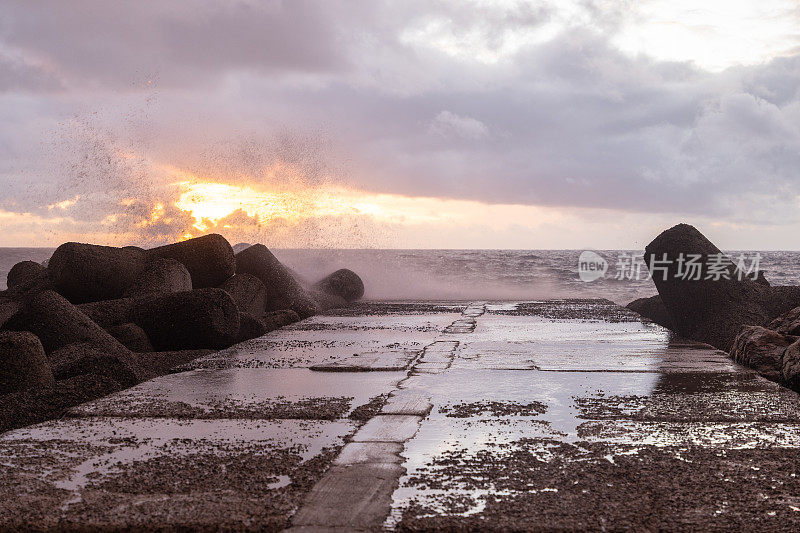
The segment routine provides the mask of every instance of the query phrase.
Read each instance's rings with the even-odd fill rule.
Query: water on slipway
[[[668,332],[605,300],[552,300],[521,302],[371,302],[310,319],[190,363],[177,372],[72,409],[69,417],[0,435],[0,456],[5,478],[0,518],[5,527],[35,524],[41,527],[208,527],[310,531],[478,529],[791,529],[800,525],[800,482],[797,478],[800,397],[733,363],[723,351],[672,337]]]

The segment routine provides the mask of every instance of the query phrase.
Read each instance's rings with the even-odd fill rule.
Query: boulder
[[[131,320],[145,331],[152,344],[157,351],[211,348],[220,349],[229,346],[235,341],[239,328],[239,314],[235,303],[228,293],[219,288],[206,288],[151,297],[131,299]]]
[[[133,322],[133,317],[132,313],[134,300],[133,298],[120,298],[122,299],[109,300],[77,305],[78,309],[101,327],[106,328]]]
[[[20,303],[25,301],[31,298],[37,294],[46,290],[54,290],[54,285],[47,271],[36,274],[29,272],[30,275],[18,276],[13,276],[13,286],[10,286],[6,291],[2,291],[1,297]]]
[[[151,262],[146,269],[123,293],[123,297],[134,297],[155,294],[160,294],[187,291],[193,288],[191,275],[185,266],[177,260],[166,258],[160,258]]]
[[[161,258],[165,258],[177,260],[185,266],[191,275],[192,284],[195,289],[199,288],[218,287],[236,273],[236,262],[232,247],[225,238],[218,234],[211,234],[172,244],[151,249],[146,251],[148,259],[153,260]]]
[[[774,330],[782,334],[800,336],[800,307],[797,307],[773,319],[767,326],[768,329]]]
[[[143,273],[147,265],[147,258],[144,250],[134,247],[121,248],[69,242],[58,247],[49,260],[48,270],[57,290],[72,303],[82,303],[117,298]]]
[[[121,389],[121,385],[106,376],[100,376],[91,374],[71,378],[56,382],[52,388],[36,389],[30,389],[6,395],[0,397],[0,432],[37,423],[64,415],[67,408],[111,393]]]
[[[133,323],[126,323],[110,327],[106,330],[123,345],[131,351],[141,353],[155,351],[145,331],[140,327]]]
[[[112,352],[103,347],[90,343],[76,343],[54,350],[49,356],[53,373],[56,379],[62,380],[81,375],[93,374],[103,376],[107,376],[124,387],[131,387],[144,379],[144,373],[138,368],[136,360],[130,352],[124,352],[120,351]]]
[[[265,246],[261,244],[256,244],[236,254],[236,272],[255,276],[264,283],[267,293],[267,310],[293,309],[301,318],[307,318],[317,312],[317,307],[313,300],[302,286]]]
[[[23,261],[14,265],[8,273],[7,278],[7,287],[11,288],[48,275],[47,269],[40,264],[33,261]]]
[[[784,383],[789,387],[800,392],[800,339],[789,345],[786,349],[783,355],[781,370],[781,375]]]
[[[742,325],[764,325],[770,316],[765,304],[769,287],[746,278],[739,280],[735,264],[694,227],[686,224],[680,224],[663,232],[645,248],[645,260],[667,311],[674,321],[675,331],[682,336],[710,344],[725,351],[729,351]],[[682,253],[684,257],[696,253],[703,268],[700,280],[682,279],[679,275],[679,258]],[[722,258],[719,269],[728,279],[706,279],[708,272],[706,266],[717,258]]]
[[[730,353],[736,362],[754,369],[761,375],[773,381],[781,381],[782,373],[784,352],[788,346],[796,341],[799,337],[787,335],[783,335],[777,332],[760,326],[744,326],[734,341]]]
[[[293,310],[279,310],[266,313],[261,319],[266,324],[268,332],[278,329],[281,327],[297,322],[302,318]]]
[[[17,313],[20,307],[20,304],[8,298],[0,297],[0,329],[4,326],[7,321]]]
[[[348,303],[344,298],[318,290],[312,288],[307,291],[313,299],[319,311],[324,311],[331,309],[345,307]]]
[[[239,273],[229,279],[219,287],[231,295],[240,312],[248,313],[254,316],[261,316],[266,312],[267,302],[267,292],[264,283],[258,278],[252,275],[244,273]]]
[[[800,286],[773,286],[766,288],[766,297],[764,303],[770,319],[778,317],[800,306]]]
[[[629,303],[626,307],[657,324],[674,331],[676,327],[659,294],[648,298],[640,298]]]
[[[39,340],[36,336],[28,332],[0,332],[0,386],[0,395],[6,394],[28,389],[52,387],[54,383],[54,378],[47,357]]]
[[[263,320],[245,312],[240,312],[239,315],[240,326],[237,336],[236,343],[241,342],[262,336],[269,331],[267,324]]]
[[[354,272],[348,269],[338,269],[313,285],[314,289],[336,296],[343,298],[346,302],[353,302],[363,297],[364,293],[364,284],[360,277]]]
[[[218,349],[228,346],[234,342],[239,329],[238,310],[231,296],[221,289],[207,288],[181,292],[105,301],[80,306],[81,311],[85,313],[94,321],[107,328],[127,323],[133,323],[142,328],[156,351],[211,348]]]
[[[7,329],[18,331],[29,331],[38,336],[45,350],[49,354],[60,347],[77,343],[90,343],[100,346],[111,352],[120,351],[124,352],[128,351],[122,344],[63,297],[53,291],[43,291],[25,302],[21,307],[20,311],[9,320],[6,325]]]

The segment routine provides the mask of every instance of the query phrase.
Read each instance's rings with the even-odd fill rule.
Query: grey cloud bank
[[[13,212],[53,212],[47,205],[81,195],[70,216],[96,219],[114,212],[122,196],[156,197],[164,191],[152,168],[155,161],[201,172],[225,169],[229,178],[274,159],[301,158],[302,167],[367,191],[509,203],[704,216],[724,221],[782,225],[798,223],[800,148],[800,53],[711,73],[688,63],[659,61],[618,51],[612,41],[626,14],[625,4],[602,10],[592,2],[577,4],[577,11],[565,12],[557,4],[410,2],[28,2],[11,0],[0,5],[0,187],[0,208]],[[135,153],[134,159],[119,159],[120,152]]]

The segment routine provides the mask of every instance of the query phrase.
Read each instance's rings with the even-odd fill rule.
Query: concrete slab
[[[309,494],[304,504],[297,512],[292,521],[294,528],[316,526],[346,528],[352,531],[374,531],[380,528],[391,508],[392,494],[397,484],[397,480],[404,470],[398,464],[357,464],[348,466],[333,466]]]
[[[712,349],[620,339],[601,342],[591,341],[518,341],[514,342],[465,340],[459,347],[453,364],[454,368],[473,369],[532,369],[556,371],[590,371],[672,372],[703,371],[729,372],[740,369],[724,352]]]
[[[352,438],[352,442],[392,442],[401,443],[406,441],[415,435],[418,430],[422,417],[410,415],[379,415],[370,419]]]
[[[426,346],[422,352],[419,362],[426,363],[448,363],[452,362],[456,351],[459,345],[459,341],[437,341]]]
[[[433,406],[428,396],[411,391],[400,389],[390,394],[386,402],[380,412],[381,414],[427,416]]]
[[[403,449],[402,443],[388,442],[349,442],[341,451],[332,464],[337,465],[372,464],[387,464],[391,463],[398,464],[402,462],[400,455]]]
[[[311,370],[325,372],[359,372],[382,371],[398,371],[407,369],[418,356],[420,351],[385,351],[361,353],[332,362],[310,366]]]
[[[407,375],[403,372],[372,372],[367,375],[355,374],[334,375],[316,372],[304,368],[290,369],[252,369],[199,370],[163,376],[123,391],[70,409],[71,416],[97,416],[266,419],[285,418],[329,419],[344,418],[354,409],[369,402],[372,398],[390,391]]]
[[[404,305],[410,314],[391,314],[384,316],[362,316],[344,317],[320,315],[310,318],[260,337],[196,360],[179,368],[183,370],[198,369],[247,368],[284,368],[307,367],[339,361],[365,352],[419,351],[461,315],[450,312],[414,314],[412,305]]]

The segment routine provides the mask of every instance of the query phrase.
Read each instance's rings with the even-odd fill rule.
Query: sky
[[[324,247],[592,249],[643,248],[658,232],[679,222],[694,223],[722,249],[800,249],[800,3],[796,0],[731,0],[385,1],[161,0],[157,2],[4,0],[0,6],[0,246],[53,246],[68,240],[150,246],[216,231],[234,242],[261,242],[274,247]]]

